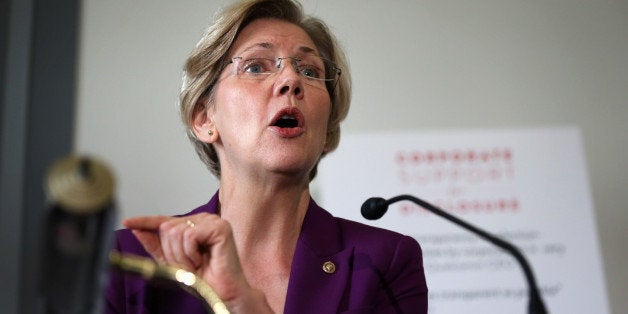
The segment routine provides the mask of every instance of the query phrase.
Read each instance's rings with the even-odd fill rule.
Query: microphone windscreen
[[[385,199],[378,197],[373,197],[366,200],[363,204],[361,208],[361,213],[363,217],[369,220],[376,220],[382,217],[386,213],[388,206]]]

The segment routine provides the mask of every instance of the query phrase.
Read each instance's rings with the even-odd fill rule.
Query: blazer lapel
[[[302,226],[302,230],[298,240],[292,265],[284,313],[335,313],[340,308],[344,293],[350,274],[350,264],[353,254],[354,247],[343,248],[341,240],[341,234],[331,215],[311,200]]]

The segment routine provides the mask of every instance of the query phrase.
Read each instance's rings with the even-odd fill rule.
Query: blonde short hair
[[[211,104],[218,78],[226,63],[230,49],[242,29],[254,20],[264,18],[272,18],[288,22],[299,26],[310,36],[321,56],[334,62],[342,71],[336,86],[327,85],[331,101],[330,117],[327,128],[326,149],[321,158],[328,152],[337,148],[340,138],[340,122],[344,120],[349,110],[351,95],[351,80],[345,55],[336,39],[324,22],[317,18],[304,14],[302,7],[299,3],[291,0],[250,0],[240,2],[229,7],[220,14],[214,24],[210,26],[186,61],[184,68],[183,86],[180,95],[180,113],[187,130],[187,134],[194,146],[198,155],[212,173],[220,179],[220,163],[214,147],[197,139],[193,130],[193,124],[196,114],[206,110]],[[318,162],[310,173],[310,181],[316,176]]]

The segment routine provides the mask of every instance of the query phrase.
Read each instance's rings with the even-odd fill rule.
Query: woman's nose
[[[281,68],[279,71],[277,80],[275,84],[275,92],[277,96],[294,94],[293,95],[300,99],[303,97],[304,91],[302,78],[298,72],[295,62],[289,62],[293,60],[289,59],[285,60],[282,60]]]

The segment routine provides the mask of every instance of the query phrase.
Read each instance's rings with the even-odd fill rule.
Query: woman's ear
[[[192,128],[195,135],[197,139],[203,142],[208,143],[212,143],[216,141],[218,137],[218,133],[215,127],[212,117],[212,111],[210,106],[206,106],[202,102],[204,101],[200,99],[198,105],[197,103],[197,108],[201,108],[195,113],[192,123]]]

